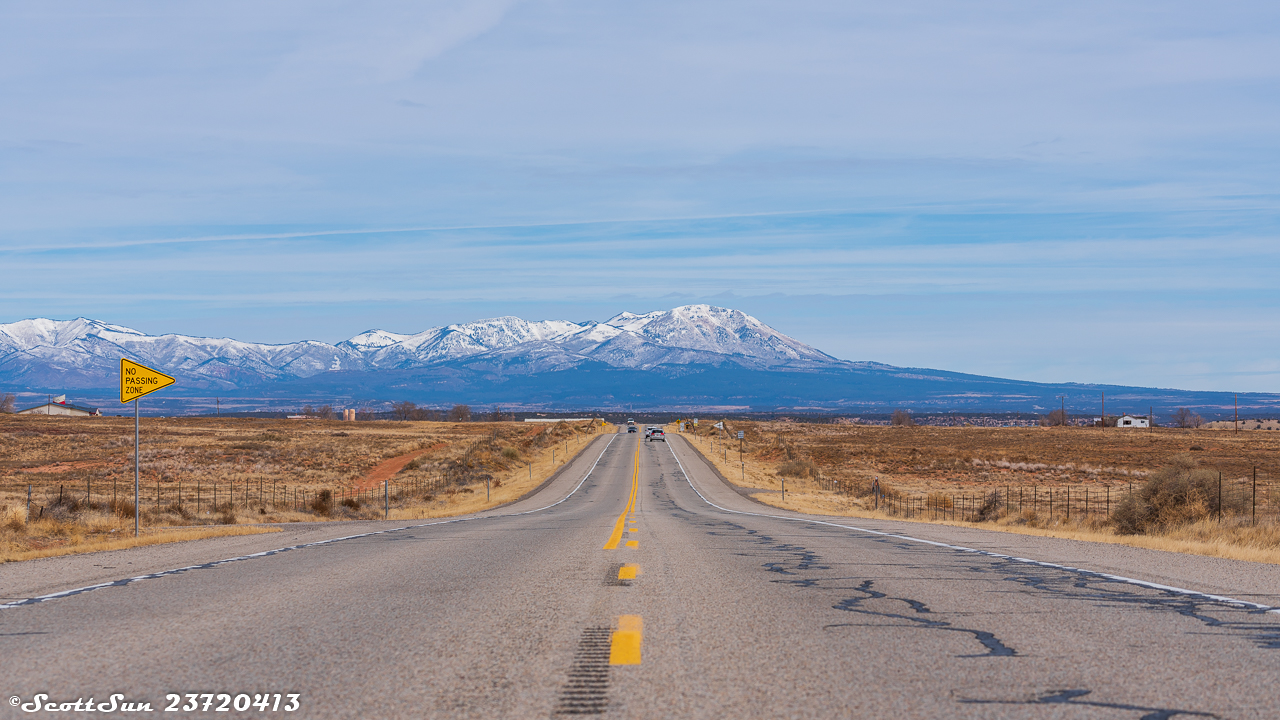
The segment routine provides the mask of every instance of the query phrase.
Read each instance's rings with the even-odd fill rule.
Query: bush
[[[999,520],[1004,503],[1001,493],[997,491],[992,491],[986,495],[980,508],[969,518],[971,522],[984,522]]]
[[[7,519],[5,523],[5,528],[11,532],[20,533],[25,532],[26,524],[24,518],[16,514],[11,514]]]
[[[914,422],[909,412],[902,409],[898,409],[893,412],[891,418],[891,425],[899,427],[910,427],[914,426]]]
[[[319,492],[310,504],[310,508],[316,513],[322,516],[328,516],[332,510],[332,491],[328,489],[324,489]]]
[[[1174,458],[1169,464],[1162,468],[1134,493],[1122,499],[1113,513],[1112,521],[1119,534],[1140,534],[1206,519],[1223,511],[1232,509],[1224,497],[1224,508],[1218,505],[1219,472],[1199,467],[1194,457],[1182,455]]]

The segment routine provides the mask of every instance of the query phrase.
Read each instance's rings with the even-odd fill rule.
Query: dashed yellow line
[[[634,511],[638,493],[639,446],[637,442],[635,455],[633,461],[633,471],[631,487],[627,503],[615,524],[612,534],[604,546],[605,550],[617,549],[628,521],[634,523]],[[638,543],[634,541],[629,541],[626,547],[637,547]]]
[[[612,635],[609,665],[636,665],[641,664],[641,650],[643,635],[643,619],[637,615],[623,615],[618,618],[618,626]]]
[[[638,565],[634,564],[626,564],[619,568],[618,579],[623,580],[631,580],[636,579],[640,569]]]

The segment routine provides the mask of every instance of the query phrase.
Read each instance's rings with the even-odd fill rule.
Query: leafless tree
[[[1041,420],[1042,425],[1047,426],[1066,426],[1069,418],[1063,409],[1057,409],[1052,411]]]
[[[1176,410],[1173,414],[1172,419],[1175,426],[1181,428],[1198,428],[1202,426],[1204,421],[1200,415],[1193,412],[1188,408],[1183,407]]]
[[[498,405],[493,405],[488,418],[492,422],[499,422],[503,420],[503,415]]]
[[[394,417],[398,420],[406,421],[414,419],[415,414],[417,409],[415,403],[407,401],[392,404],[392,409]]]
[[[891,419],[892,426],[911,427],[915,424],[908,410],[898,409],[893,412]]]
[[[12,393],[6,393],[0,401],[0,413],[14,413],[16,410],[16,396]]]
[[[468,405],[459,404],[454,406],[449,412],[448,417],[449,421],[456,422],[469,422],[471,419],[471,411]]]

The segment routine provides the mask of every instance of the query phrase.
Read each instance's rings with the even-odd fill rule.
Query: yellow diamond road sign
[[[120,403],[127,403],[155,391],[175,383],[176,379],[170,376],[129,360],[121,358],[120,368]]]

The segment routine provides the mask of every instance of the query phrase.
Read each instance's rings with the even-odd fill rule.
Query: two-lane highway
[[[199,694],[299,694],[298,717],[532,717],[599,713],[615,717],[1236,718],[1276,718],[1280,641],[1280,571],[1268,566],[922,525],[798,516],[752,503],[724,484],[681,437],[648,444],[637,434],[597,438],[557,479],[532,498],[480,517],[411,526],[366,523],[363,536],[329,542],[223,563],[218,543],[111,553],[104,559],[149,573],[191,566],[189,570],[39,601],[30,599],[101,582],[103,570],[69,558],[0,566],[0,672],[7,694],[27,701],[38,692],[60,702],[121,693],[164,709],[166,694]],[[275,535],[235,540],[237,557],[290,545]],[[281,710],[216,713],[201,709],[168,716],[285,715]],[[36,716],[6,705],[6,717]]]

